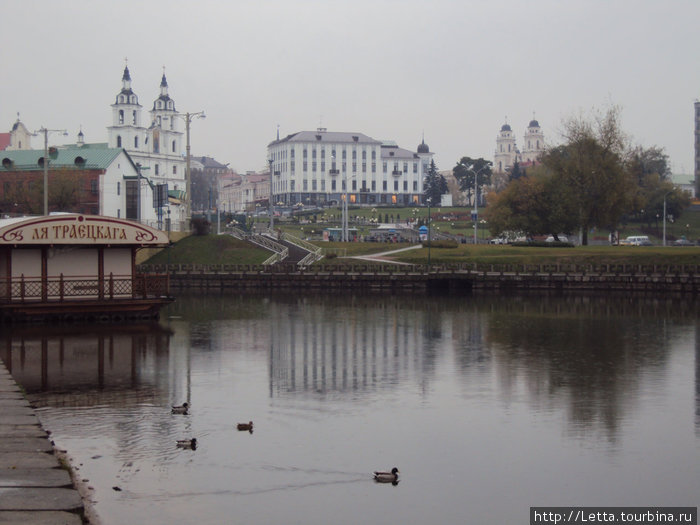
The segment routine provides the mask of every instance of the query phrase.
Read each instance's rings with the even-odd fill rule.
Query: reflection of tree
[[[593,319],[575,313],[585,305],[576,301],[572,304],[558,302],[549,304],[549,311],[546,315],[542,305],[528,300],[520,304],[519,312],[494,312],[489,321],[488,338],[504,395],[509,398],[519,386],[525,385],[531,404],[557,404],[562,398],[567,400],[571,431],[586,433],[596,428],[603,430],[610,440],[614,441],[625,409],[633,401],[643,373],[660,373],[666,364],[668,336],[664,319],[635,316],[624,319],[599,314]]]

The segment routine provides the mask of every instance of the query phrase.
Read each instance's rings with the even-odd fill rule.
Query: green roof
[[[65,146],[49,149],[49,169],[66,168],[107,169],[124,150],[120,148],[110,148],[106,144],[88,144],[81,146]],[[0,153],[1,160],[0,173],[10,171],[33,171],[43,170],[43,165],[38,161],[44,157],[44,149],[35,149],[31,150],[5,150]],[[133,161],[127,155],[133,166]]]

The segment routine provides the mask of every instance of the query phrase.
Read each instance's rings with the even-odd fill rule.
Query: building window
[[[385,161],[381,164],[383,164],[383,173],[387,173],[387,162]]]
[[[334,191],[336,190],[336,181],[334,178],[331,182],[331,190]]]
[[[394,183],[394,191],[398,192],[399,188],[399,184],[398,180],[395,180]]]
[[[303,191],[308,191],[308,182],[305,178],[303,181]]]
[[[415,162],[413,164],[413,172],[415,175],[418,171],[418,164],[419,163]]]
[[[119,110],[119,114],[118,123],[120,124],[124,124],[124,112],[123,110]]]
[[[117,209],[117,218],[120,218],[121,216],[121,209]]]
[[[155,175],[159,175],[159,164],[156,164],[155,167]]]
[[[316,172],[317,168],[317,163],[314,159],[314,161],[312,161],[312,171],[315,172]],[[315,158],[315,154],[314,157],[312,158]]]
[[[290,161],[290,169],[292,174],[295,173],[295,163],[294,161]]]
[[[403,173],[407,173],[408,171],[408,164],[409,163],[405,162],[403,164]]]
[[[173,175],[176,175],[177,173],[177,167],[175,164],[173,167]]]
[[[372,150],[372,154],[371,157],[374,162],[376,159],[376,150]]]
[[[355,160],[357,159],[357,151],[354,149],[353,148],[352,155],[352,159]]]
[[[317,191],[317,181],[318,180],[314,179],[312,181],[312,191]]]
[[[357,190],[357,182],[356,180],[352,180],[352,190],[355,191]]]
[[[403,191],[406,192],[408,191],[408,181],[404,180],[403,185]]]
[[[306,160],[304,160],[303,163],[303,171],[306,172],[308,171],[308,165]]]
[[[325,179],[322,179],[321,182],[321,191],[324,192],[325,192],[326,188],[326,183]]]
[[[296,181],[292,180],[290,182],[290,189],[292,192],[295,191],[295,182]]]
[[[93,180],[89,181],[91,182],[91,192],[93,195],[97,195],[98,193],[98,181],[93,179]]]
[[[387,181],[383,181],[383,191],[387,191]]]
[[[119,196],[121,193],[121,183],[119,182],[117,182],[117,195]]]
[[[307,149],[304,149],[303,152],[303,158],[306,159],[307,159]]]
[[[176,142],[174,139],[172,142],[172,151],[173,153],[176,152]]]
[[[363,162],[362,165],[362,172],[366,174],[367,168],[366,162]]]
[[[295,150],[292,148],[290,151],[290,158],[293,159],[295,158]]]
[[[371,184],[371,188],[372,192],[376,191],[376,181],[372,181]]]
[[[355,172],[357,171],[357,162],[353,162],[352,165],[352,171]]]
[[[325,173],[325,161],[322,161],[321,164],[321,172]]]
[[[417,181],[413,181],[413,190],[414,192],[418,191],[418,185]]]
[[[137,148],[138,148],[138,137],[136,137],[138,136],[134,137],[134,147]]]
[[[363,149],[362,154],[362,159],[364,162],[367,158],[367,154],[366,150]]]
[[[317,157],[317,151],[318,150],[314,149],[312,151],[312,159],[316,159]]]
[[[137,114],[135,110],[133,111],[132,112],[132,122],[135,126],[137,122]]]
[[[121,148],[122,146],[122,140],[121,136],[117,136],[117,148]]]

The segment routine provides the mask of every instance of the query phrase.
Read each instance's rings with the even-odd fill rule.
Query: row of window
[[[393,162],[392,174],[398,174],[402,173],[407,174],[409,171],[409,163],[404,161],[402,167],[399,162]],[[384,174],[388,173],[389,164],[386,160],[382,164],[382,170]],[[418,174],[418,162],[412,162],[412,174]],[[289,161],[290,172],[294,175],[296,165],[295,161]],[[311,171],[316,172],[319,165],[316,161],[311,161]],[[358,172],[358,162],[352,162],[351,165],[352,172]],[[326,165],[325,161],[320,161],[320,171],[326,173]],[[302,171],[308,172],[308,161],[304,160],[302,164]],[[361,171],[367,174],[367,162],[361,162]],[[377,173],[376,162],[371,162],[371,173]],[[341,172],[347,172],[347,162],[341,162]],[[332,161],[330,169],[335,172],[338,169],[336,163]],[[281,165],[283,172],[287,172],[287,163]]]
[[[303,179],[301,191],[319,191],[323,192],[327,191],[326,181],[322,180],[318,181],[312,178],[310,186],[308,179]],[[339,183],[334,179],[330,181],[330,192],[341,191],[346,191],[346,186],[344,180]],[[371,181],[370,186],[367,186],[367,181],[362,181],[362,185],[358,190],[362,192],[377,192],[377,187],[376,181]],[[393,191],[399,192],[401,187],[404,192],[409,192],[409,185],[408,181],[404,181],[400,186],[400,181],[396,180],[393,183]],[[290,192],[298,191],[295,179],[290,181]],[[412,188],[413,193],[419,191],[418,185],[418,181],[413,181]],[[353,180],[350,189],[353,191],[358,191],[357,181]],[[388,181],[382,181],[382,191],[388,191]]]
[[[154,134],[153,149],[153,153],[160,153],[160,142]],[[117,148],[126,147],[123,144],[122,137],[117,135]],[[177,143],[174,139],[171,144],[171,149],[172,153],[177,153]],[[139,148],[139,137],[135,135],[134,140],[134,148]],[[146,137],[145,144],[148,140]]]

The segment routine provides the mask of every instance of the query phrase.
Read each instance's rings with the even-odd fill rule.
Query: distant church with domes
[[[510,171],[516,162],[522,166],[534,165],[545,150],[544,136],[540,126],[537,120],[533,119],[530,122],[524,136],[522,151],[517,148],[516,140],[511,127],[507,122],[503,125],[496,139],[496,148],[494,159],[493,171],[496,173],[506,173]]]

